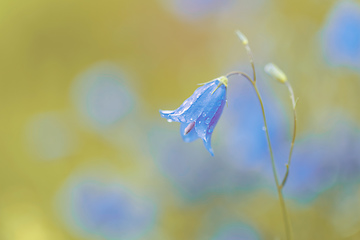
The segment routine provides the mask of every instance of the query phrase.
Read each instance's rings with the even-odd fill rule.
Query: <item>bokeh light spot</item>
[[[334,6],[321,33],[322,47],[324,56],[330,65],[335,66],[343,66],[355,69],[359,69],[360,65],[360,4],[350,1],[341,1]]]
[[[110,172],[103,173],[88,173],[72,176],[65,185],[59,196],[58,203],[59,211],[69,229],[78,235],[85,237],[97,236],[106,239],[138,239],[148,232],[154,225],[156,210],[155,206],[151,200],[135,193],[132,189],[125,187],[124,183],[109,176],[113,176]]]
[[[134,105],[133,98],[130,92],[125,85],[123,76],[120,72],[117,67],[111,64],[98,64],[81,74],[75,81],[72,87],[72,98],[77,109],[86,121],[95,128],[100,128],[110,126],[117,122],[130,112]]]

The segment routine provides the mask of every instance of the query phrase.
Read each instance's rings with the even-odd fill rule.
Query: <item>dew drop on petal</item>
[[[180,115],[179,118],[180,121],[182,122],[186,121],[185,120],[184,116]]]
[[[201,124],[201,120],[200,119],[199,124]]]
[[[208,131],[210,133],[212,133],[213,132],[214,126],[211,126]]]
[[[170,119],[167,119],[167,122],[174,122]]]
[[[211,120],[209,117],[205,120],[206,125],[207,124],[209,124]]]
[[[206,113],[204,112],[202,115],[202,117],[206,117]]]

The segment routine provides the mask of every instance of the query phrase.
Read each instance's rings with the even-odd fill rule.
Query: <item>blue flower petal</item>
[[[169,122],[174,121],[181,123],[180,132],[182,137],[185,142],[190,142],[199,138],[203,139],[205,146],[212,156],[214,155],[211,145],[211,137],[213,130],[217,123],[225,105],[226,101],[227,77],[220,77],[200,87],[177,109],[173,111],[160,111],[161,116],[168,119]]]
[[[213,150],[211,146],[211,135],[212,137],[211,133],[206,139],[203,139],[203,142],[205,147],[209,152],[213,157],[214,155],[214,154]]]
[[[212,94],[210,95],[211,99],[207,99],[207,104],[203,111],[201,115],[197,118],[195,128],[198,135],[198,136],[204,140],[206,139],[207,134],[210,127],[210,123],[213,123],[213,119],[215,116],[218,110],[220,109],[221,105],[224,105],[226,100],[226,86],[222,85]]]
[[[193,127],[193,129],[189,132],[186,134],[184,134],[185,132],[186,127],[190,124],[186,123],[181,123],[180,130],[181,135],[184,141],[187,142],[191,142],[199,138],[195,129],[195,127]]]
[[[188,123],[192,122],[197,119],[202,112],[211,96],[211,92],[216,88],[219,81],[215,80],[204,85],[195,90],[195,92],[187,99],[183,103],[179,108],[173,111],[164,111],[160,110],[161,116],[169,120],[179,122]]]
[[[214,129],[221,115],[225,105],[226,101],[226,96],[224,93],[224,98],[220,101],[220,105],[217,109],[213,117],[210,122],[206,131],[206,136],[203,140],[205,146],[212,156],[214,156],[213,150],[211,146],[211,137]]]

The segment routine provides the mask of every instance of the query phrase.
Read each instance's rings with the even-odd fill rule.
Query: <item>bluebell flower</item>
[[[360,4],[353,1],[339,1],[334,6],[330,13],[321,33],[321,44],[324,56],[329,64],[333,66],[344,66],[358,71],[360,66]]]
[[[211,146],[211,137],[214,129],[221,115],[226,102],[226,95],[228,79],[223,76],[207,83],[195,90],[195,92],[187,99],[183,103],[179,108],[173,111],[160,111],[161,116],[165,118],[170,122],[174,121],[181,123],[180,130],[180,134],[185,142],[192,142],[198,138],[202,139],[206,148],[213,157],[213,150]]]

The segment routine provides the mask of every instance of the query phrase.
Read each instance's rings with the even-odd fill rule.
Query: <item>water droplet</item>
[[[182,115],[180,115],[179,118],[180,121],[183,122],[186,120],[184,116]]]
[[[170,119],[167,119],[167,122],[174,122]]]
[[[201,120],[200,119],[199,124],[201,124]]]
[[[205,120],[206,125],[207,124],[209,124],[211,120],[209,117]]]
[[[264,125],[262,128],[263,131],[266,131],[266,127]]]
[[[213,132],[214,126],[211,126],[208,131],[210,133],[212,133]]]
[[[204,112],[202,115],[202,117],[206,118],[204,117],[206,117],[206,113]]]

